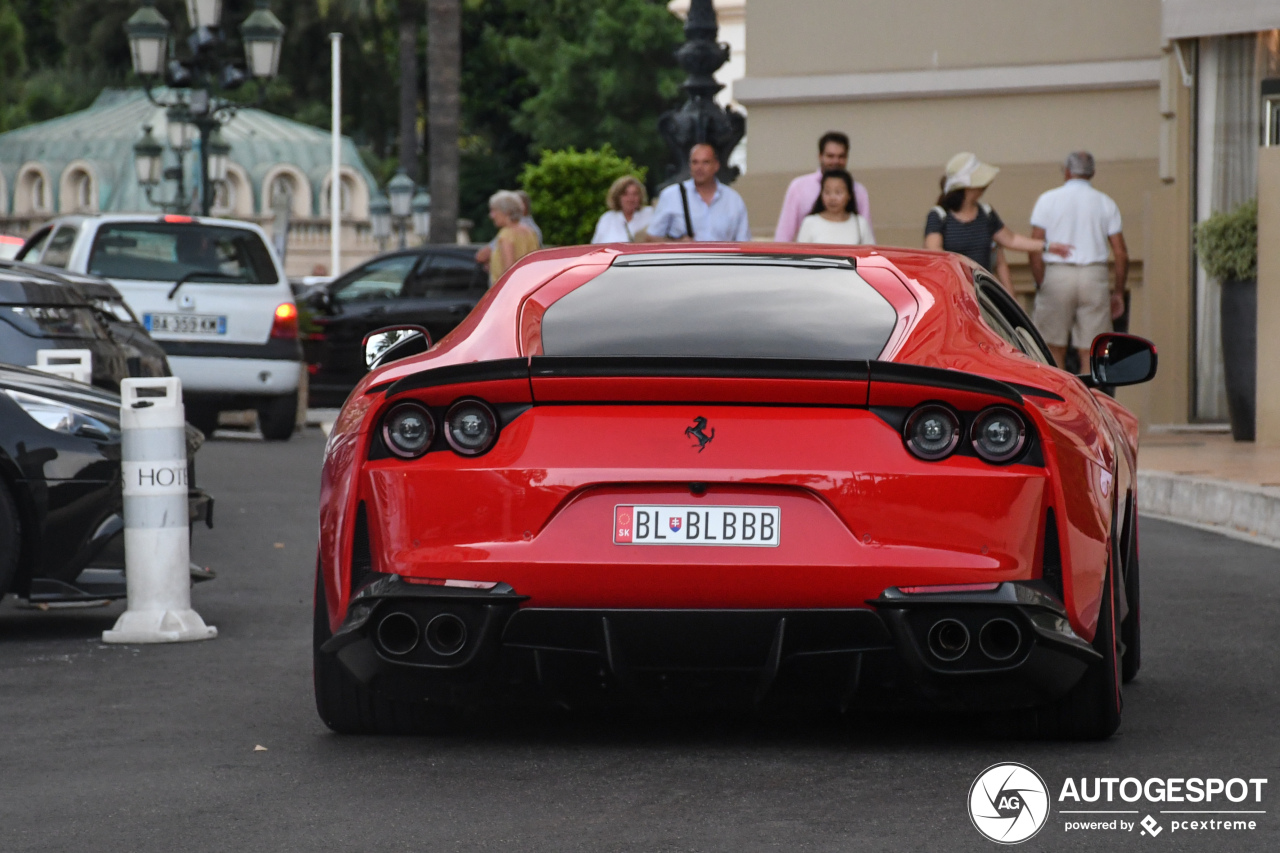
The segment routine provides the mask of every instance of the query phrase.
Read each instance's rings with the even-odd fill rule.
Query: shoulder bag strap
[[[695,238],[694,230],[692,224],[687,192],[682,180],[678,185],[681,197],[684,217],[686,226],[686,234],[691,239]]]

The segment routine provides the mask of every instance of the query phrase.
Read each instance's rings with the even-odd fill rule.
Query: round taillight
[[[1024,418],[1013,409],[1001,406],[994,406],[984,410],[975,418],[971,432],[971,442],[978,455],[986,461],[998,464],[1008,462],[1019,456],[1025,446],[1027,429]]]
[[[495,442],[497,434],[497,419],[492,409],[486,404],[477,400],[462,400],[450,407],[444,418],[444,426],[445,438],[455,452],[464,456],[477,456],[489,450]]]
[[[919,458],[929,461],[937,461],[949,456],[954,450],[959,442],[961,427],[958,416],[948,407],[938,404],[926,404],[916,409],[908,418],[904,427],[904,439],[909,450]]]
[[[433,418],[428,410],[418,403],[406,402],[395,406],[387,412],[382,421],[382,435],[387,448],[394,454],[402,458],[417,458],[426,452],[434,439],[436,427]]]

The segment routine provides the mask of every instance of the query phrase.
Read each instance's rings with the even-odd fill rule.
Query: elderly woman
[[[614,181],[606,195],[607,211],[599,218],[591,243],[635,242],[637,234],[646,230],[652,218],[653,209],[647,206],[647,194],[641,182],[633,176],[623,176]]]
[[[538,239],[532,230],[521,221],[524,216],[524,204],[520,197],[512,191],[503,190],[496,193],[489,200],[489,216],[499,230],[494,242],[494,248],[489,263],[491,285],[499,280],[504,273],[522,257],[538,249]]]

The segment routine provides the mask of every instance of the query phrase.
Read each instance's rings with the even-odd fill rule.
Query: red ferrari
[[[771,703],[797,699],[846,707],[882,700],[1011,713],[1019,723],[1049,737],[1104,738],[1119,726],[1123,683],[1137,674],[1140,649],[1135,417],[1099,389],[1149,380],[1157,368],[1155,348],[1142,338],[1110,333],[1093,341],[1090,376],[1077,377],[1051,367],[1046,346],[1025,314],[986,272],[951,254],[865,247],[700,244],[584,247],[538,252],[515,265],[460,326],[434,346],[412,327],[376,333],[367,341],[373,368],[347,401],[328,441],[323,474],[315,613],[315,687],[319,715],[336,732],[421,731],[443,711],[522,695],[558,701]]]

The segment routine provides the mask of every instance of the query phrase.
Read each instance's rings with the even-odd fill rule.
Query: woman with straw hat
[[[1043,242],[1015,233],[1008,228],[991,206],[980,202],[981,197],[998,173],[998,168],[982,162],[971,152],[961,152],[948,161],[942,184],[942,193],[927,217],[924,244],[925,249],[943,250],[965,255],[984,267],[992,267],[995,246],[1023,252],[1048,252],[1066,258],[1073,248],[1067,244]],[[1012,293],[1006,265],[1001,276],[1001,284]]]

